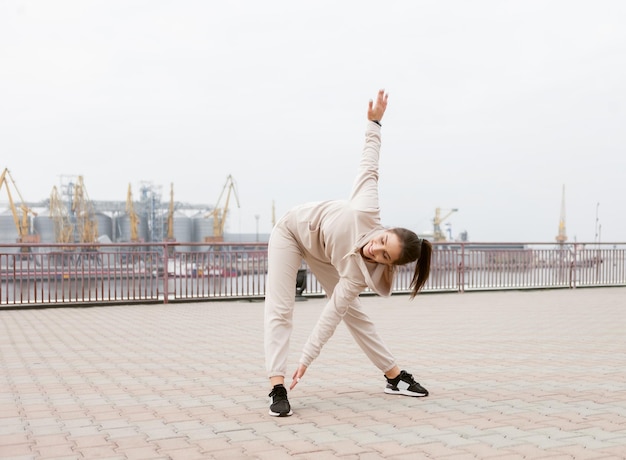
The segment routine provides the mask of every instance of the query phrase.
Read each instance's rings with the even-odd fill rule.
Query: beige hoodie
[[[339,275],[339,281],[332,293],[327,293],[330,297],[312,333],[304,347],[300,362],[307,366],[318,356],[324,344],[328,341],[350,306],[356,306],[359,294],[368,287],[377,294],[384,296],[390,296],[395,270],[394,266],[365,262],[360,249],[377,234],[386,229],[381,225],[378,192],[378,170],[381,141],[380,126],[373,122],[368,122],[366,132],[366,140],[357,174],[349,200],[319,202],[302,205],[292,209],[286,217],[289,228],[302,248],[304,261],[316,260],[316,265],[325,264],[324,270],[333,270]]]

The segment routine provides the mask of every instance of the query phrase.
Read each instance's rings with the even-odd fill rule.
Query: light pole
[[[261,217],[257,214],[255,215],[256,223],[256,240],[258,243],[259,239],[259,217]]]
[[[600,203],[598,202],[596,206],[596,213],[595,226],[595,230],[594,243],[598,243],[599,235],[599,222],[598,211]]]

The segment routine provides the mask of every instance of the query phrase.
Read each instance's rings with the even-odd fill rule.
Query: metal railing
[[[87,244],[0,244],[0,307],[15,306],[62,306],[95,304],[136,303],[252,298],[264,298],[267,273],[267,244],[251,243],[235,244],[229,243],[184,243],[184,251],[175,243],[161,243]],[[561,245],[550,243],[436,243],[433,254],[430,277],[423,292],[460,292],[482,290],[560,288],[626,285],[626,243],[604,243]],[[409,293],[414,264],[398,267],[393,293]],[[313,274],[307,270],[305,296],[319,296],[325,294]]]

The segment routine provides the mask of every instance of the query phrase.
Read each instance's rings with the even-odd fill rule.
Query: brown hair
[[[432,251],[432,246],[430,242],[424,239],[420,239],[414,232],[405,228],[393,228],[388,230],[397,235],[403,246],[399,259],[395,261],[394,265],[404,265],[416,261],[415,270],[410,284],[411,290],[410,299],[414,298],[426,282],[429,276]]]

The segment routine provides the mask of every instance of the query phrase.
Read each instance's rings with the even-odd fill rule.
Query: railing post
[[[573,259],[570,265],[570,288],[575,289],[576,287],[576,272],[577,250],[577,244],[573,244]]]
[[[459,269],[458,267],[459,273],[458,279],[459,287],[459,292],[465,292],[465,243],[461,243],[461,260],[459,263]]]
[[[169,249],[168,244],[169,243],[165,242],[162,247],[163,255],[163,286],[164,304],[168,304],[169,292],[168,287],[169,283],[168,274],[168,263]],[[158,270],[157,273],[158,276]]]

